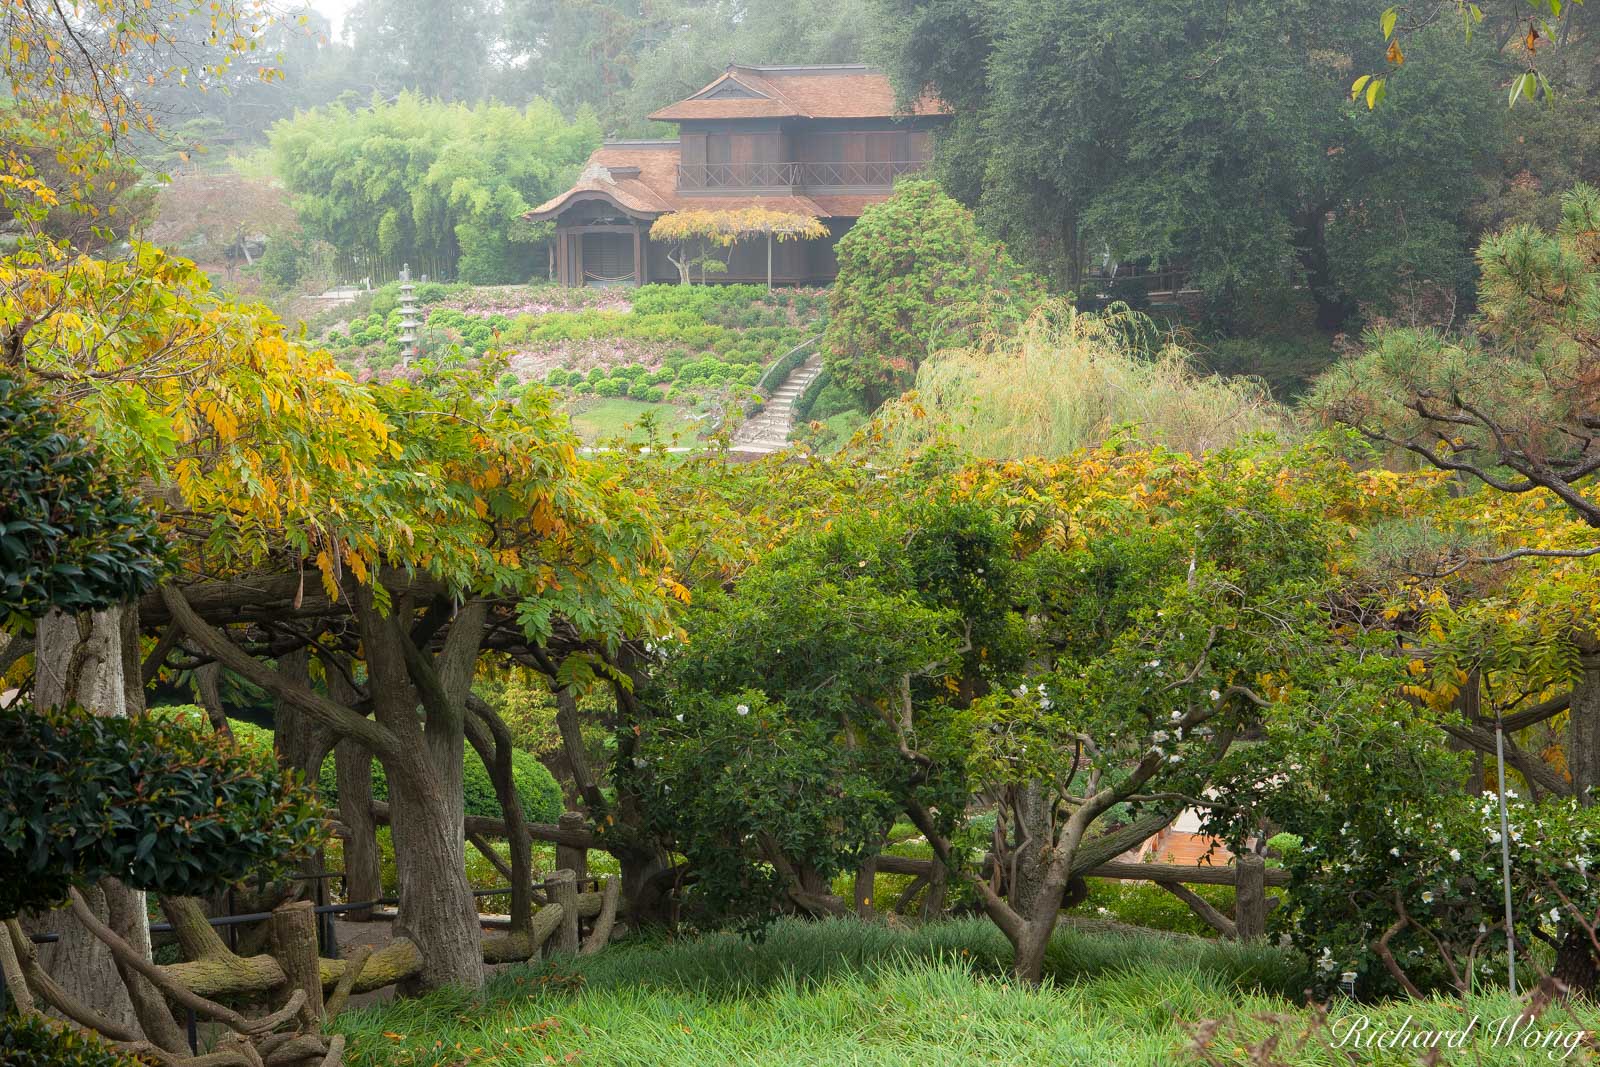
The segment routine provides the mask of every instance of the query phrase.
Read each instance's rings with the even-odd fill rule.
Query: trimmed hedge
[[[803,341],[774,362],[755,382],[754,389],[762,395],[746,403],[744,414],[747,418],[753,416],[764,408],[772,392],[782,384],[816,349],[819,338],[814,337]]]
[[[537,758],[523,750],[514,750],[512,759],[514,780],[525,815],[532,822],[555,822],[566,808],[560,785]],[[469,745],[464,753],[463,779],[466,814],[498,820],[503,814],[488,773],[474,750]],[[247,751],[273,752],[273,731],[242,720],[230,720],[230,726],[239,745]],[[335,762],[331,753],[319,769],[317,792],[331,808],[337,804]],[[373,759],[373,800],[388,801],[389,793],[385,772],[380,762]],[[161,710],[184,716],[195,716],[204,721],[204,711],[192,705]]]
[[[792,408],[794,424],[798,425],[809,421],[811,413],[820,395],[832,380],[825,368],[816,375],[796,400]]]
[[[525,817],[534,822],[555,822],[566,807],[559,784],[537,758],[522,750],[513,750],[513,776]],[[469,745],[464,755],[463,784],[466,814],[499,820],[503,813],[488,773],[474,750]],[[330,806],[337,805],[335,761],[330,753],[319,771],[318,791]],[[386,776],[380,761],[373,761],[373,800],[388,801],[389,794]]]

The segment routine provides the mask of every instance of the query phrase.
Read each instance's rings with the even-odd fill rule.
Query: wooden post
[[[877,867],[876,856],[863,861],[854,881],[854,910],[858,917],[865,918],[871,917],[874,912],[874,901]]]
[[[633,242],[635,269],[635,286],[647,284],[647,276],[645,254],[645,240],[642,227],[636,222],[633,227]]]
[[[270,925],[274,954],[286,976],[285,989],[290,994],[297,989],[304,992],[306,999],[300,1014],[302,1029],[308,1033],[320,1033],[324,1014],[324,1003],[316,934],[316,919],[313,906],[309,901],[297,901],[280,906],[273,912]]]
[[[561,869],[554,872],[550,879],[551,887],[550,893],[552,902],[562,907],[561,926],[557,934],[555,951],[568,955],[577,955],[580,946],[578,928],[578,891],[575,873],[569,869]]]
[[[613,876],[607,876],[604,880],[600,911],[588,939],[581,948],[581,953],[586,955],[596,953],[605,947],[609,941],[615,928],[620,892],[620,880]]]
[[[588,878],[587,857],[587,849],[558,842],[555,851],[555,865],[558,870],[571,870],[580,883]],[[585,831],[586,821],[583,813],[572,811],[562,812],[558,820],[558,824],[562,830],[571,831],[575,833]]]
[[[1237,875],[1234,925],[1240,942],[1260,939],[1265,936],[1267,905],[1265,891],[1265,860],[1258,855],[1247,853],[1234,857]]]

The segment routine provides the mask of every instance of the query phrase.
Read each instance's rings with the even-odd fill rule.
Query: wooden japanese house
[[[771,249],[772,281],[783,284],[826,284],[836,275],[835,245],[867,206],[886,199],[898,177],[921,169],[930,159],[935,131],[948,115],[935,100],[922,99],[909,109],[898,109],[887,76],[862,65],[796,66],[732,66],[700,91],[649,116],[679,126],[678,140],[610,141],[593,152],[574,186],[526,215],[532,220],[555,220],[554,273],[565,285],[626,285],[679,280],[679,271],[669,259],[669,247],[649,239],[651,223],[668,212],[758,207],[819,218],[829,230],[825,239],[783,241]],[[741,241],[729,250],[726,271],[713,278],[731,282],[767,281],[769,248],[764,241]]]

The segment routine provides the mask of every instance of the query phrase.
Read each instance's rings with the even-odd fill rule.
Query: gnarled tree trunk
[[[1572,690],[1568,715],[1568,739],[1566,757],[1573,793],[1581,806],[1595,804],[1597,791],[1600,787],[1600,650],[1593,648],[1590,641],[1591,647],[1582,648],[1582,672]]]
[[[372,809],[372,752],[356,740],[347,738],[338,742],[334,750],[336,786],[342,833],[346,897],[348,902],[364,902],[382,898],[381,861]],[[328,662],[326,672],[332,697],[348,708],[356,705],[359,697],[338,664]],[[347,921],[363,922],[372,919],[372,909],[364,908],[344,914]]]
[[[73,704],[100,716],[125,717],[129,711],[122,639],[123,609],[114,608],[75,616],[54,611],[38,620],[36,634],[35,702],[41,709]],[[57,942],[41,946],[40,963],[70,995],[117,1023],[140,1032],[140,1018],[109,949],[77,920],[67,908],[43,916],[38,926],[60,935]],[[118,932],[148,958],[152,949],[146,923],[136,922]],[[84,895],[102,922],[111,918],[103,890],[92,886]],[[117,885],[110,889],[129,896],[124,913],[142,914],[145,897]]]
[[[346,739],[337,745],[334,753],[340,817],[344,830],[342,835],[346,894],[348,902],[366,902],[382,898],[381,861],[372,809],[372,754],[357,741]],[[372,913],[369,907],[344,914],[347,920],[361,922],[370,920]]]
[[[413,939],[422,953],[422,971],[403,991],[422,991],[446,985],[480,987],[484,976],[479,915],[465,871],[463,760],[465,749],[465,704],[481,638],[485,606],[472,601],[458,609],[436,665],[399,626],[400,610],[383,615],[374,608],[369,593],[362,589],[352,598],[362,625],[374,715],[402,741],[404,758],[382,757],[390,789],[390,804],[400,904],[396,935]]]

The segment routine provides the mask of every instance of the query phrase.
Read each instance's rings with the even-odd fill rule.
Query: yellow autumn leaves
[[[672,212],[657,219],[651,227],[650,236],[653,240],[668,242],[703,240],[724,248],[746,238],[769,237],[779,242],[794,239],[818,239],[827,235],[827,228],[819,219],[803,214],[786,212],[760,207],[724,210],[696,210]]]

